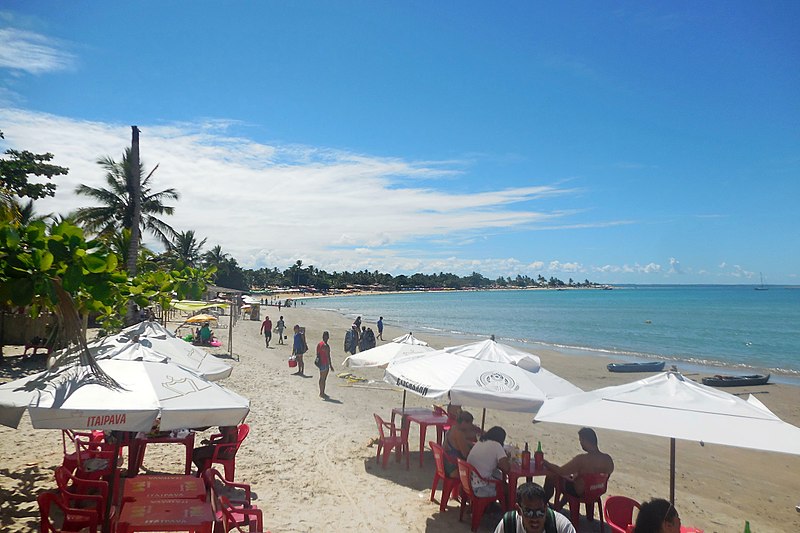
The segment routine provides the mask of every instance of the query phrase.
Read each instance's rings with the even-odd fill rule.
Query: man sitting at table
[[[505,488],[504,476],[510,471],[510,462],[504,448],[506,433],[503,428],[496,426],[489,429],[472,448],[468,455],[467,460],[477,471],[480,476],[487,480],[498,480],[502,482],[504,492]],[[496,495],[496,484],[484,481],[473,475],[471,480],[473,490],[478,497],[489,497]]]
[[[215,450],[218,445],[236,443],[238,438],[238,426],[219,426],[220,437],[210,439],[203,439],[201,442],[202,446],[195,448],[192,455],[192,460],[198,469],[198,475],[202,473],[203,466],[207,460],[212,458]],[[229,459],[234,451],[234,447],[229,447],[218,454],[218,458],[223,459]]]
[[[585,427],[578,431],[580,447],[587,453],[579,454],[563,466],[559,466],[544,460],[544,468],[548,471],[544,487],[548,502],[552,496],[558,483],[563,481],[563,492],[573,496],[580,497],[584,490],[583,481],[580,476],[584,474],[603,473],[610,475],[614,469],[614,464],[611,456],[599,450],[597,436],[593,429]],[[564,505],[565,499],[560,502],[554,502],[557,509]]]
[[[544,489],[540,485],[533,483],[524,483],[517,489],[515,510],[507,512],[497,526],[494,533],[575,533],[575,529],[569,520],[564,515],[555,512],[548,507]]]

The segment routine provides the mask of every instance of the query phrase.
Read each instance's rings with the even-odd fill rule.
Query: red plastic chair
[[[381,453],[383,452],[383,468],[387,468],[388,458],[392,449],[396,449],[396,457],[398,463],[403,453],[406,457],[406,467],[408,470],[410,463],[410,456],[408,439],[408,435],[401,431],[399,433],[395,424],[385,422],[379,415],[374,414],[379,433],[379,440],[376,453],[376,462],[380,460]],[[389,435],[384,434],[387,429],[389,431]]]
[[[502,509],[506,510],[506,502],[505,493],[503,485],[499,480],[487,479],[481,476],[473,466],[467,462],[461,459],[457,459],[462,492],[459,521],[462,521],[464,513],[468,503],[472,510],[471,531],[477,531],[481,519],[487,507],[497,500],[500,504]],[[474,494],[472,487],[472,476],[474,475],[487,483],[495,485],[495,496],[483,497],[479,497]]]
[[[80,453],[83,453],[83,458],[87,459],[92,457],[92,452],[87,449],[79,450],[76,440],[81,439],[86,443],[91,442],[102,442],[104,435],[102,431],[78,432],[71,430],[62,430],[62,447],[65,455],[61,465],[73,472],[81,461]]]
[[[223,527],[226,532],[235,527],[248,526],[250,531],[262,531],[262,511],[251,504],[251,489],[249,484],[237,483],[226,480],[217,469],[210,468],[203,473],[203,480],[207,491],[208,497],[214,511],[216,522]],[[221,485],[221,490],[225,495],[220,495],[216,485],[218,481]],[[225,504],[220,501],[224,496]]]
[[[434,414],[439,415],[448,416],[448,423],[441,427],[444,432],[448,431],[456,421],[450,418],[447,410],[440,406],[433,404],[433,410]]]
[[[580,515],[580,504],[585,503],[587,519],[591,522],[594,518],[594,504],[597,503],[599,507],[600,525],[600,532],[604,533],[603,504],[602,506],[601,496],[606,493],[609,475],[604,473],[593,473],[591,474],[584,474],[579,477],[583,480],[584,488],[584,492],[582,496],[578,497],[564,493],[562,497],[566,498],[566,503],[570,508],[570,520],[577,531]],[[556,496],[555,501],[559,501],[559,494],[564,491],[559,487]]]
[[[91,533],[97,533],[99,526],[99,518],[95,511],[90,509],[83,509],[71,508],[66,505],[57,493],[45,492],[40,494],[37,498],[40,516],[40,533],[52,533],[73,532],[82,531],[86,529]],[[51,507],[55,505],[63,517],[60,526],[56,525],[51,516]]]
[[[430,501],[435,502],[434,496],[440,480],[443,482],[442,493],[440,499],[440,512],[445,512],[447,507],[447,503],[451,497],[458,498],[458,490],[460,486],[460,479],[447,476],[444,465],[445,458],[452,463],[456,463],[456,459],[446,454],[441,446],[435,442],[429,440],[429,446],[433,453],[436,467],[431,492]]]
[[[74,475],[65,467],[61,466],[55,469],[55,478],[59,493],[64,504],[69,507],[88,510],[96,514],[99,522],[101,522],[106,513],[109,494],[109,484],[105,481],[81,478]],[[109,510],[109,516],[113,516],[115,511],[112,505]]]
[[[220,496],[218,501],[220,509],[222,513],[222,521],[223,531],[226,533],[234,529],[238,532],[243,533],[242,526],[247,526],[247,532],[252,533],[261,533],[263,529],[262,511],[255,507],[244,510],[234,505],[224,496]]]
[[[604,515],[606,523],[610,526],[612,533],[627,533],[627,529],[628,525],[633,524],[633,515],[634,509],[639,509],[640,505],[636,500],[623,496],[607,496],[604,507]]]
[[[207,470],[214,464],[221,464],[224,468],[224,478],[228,481],[232,482],[234,480],[236,455],[243,441],[249,433],[249,425],[242,423],[238,428],[237,439],[235,443],[230,443],[216,444],[211,458],[206,459],[203,464],[198,473],[200,475]],[[209,438],[211,445],[216,440],[220,440],[223,436],[222,434],[214,434]]]

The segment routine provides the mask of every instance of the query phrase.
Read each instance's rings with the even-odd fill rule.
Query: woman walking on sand
[[[332,370],[332,362],[330,352],[330,347],[328,343],[329,337],[328,331],[324,331],[322,337],[322,341],[319,342],[316,348],[316,355],[315,364],[320,370],[319,386],[320,398],[324,399],[328,399],[328,396],[325,392],[326,381],[330,370]]]

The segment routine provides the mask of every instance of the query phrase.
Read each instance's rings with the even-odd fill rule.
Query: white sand
[[[458,502],[452,502],[444,515],[428,500],[433,473],[433,459],[427,451],[424,468],[418,468],[416,426],[411,427],[411,470],[391,461],[386,471],[375,464],[375,448],[367,445],[377,434],[372,413],[388,418],[392,408],[401,405],[402,393],[381,382],[382,370],[353,371],[376,382],[364,386],[352,385],[336,377],[341,368],[343,336],[350,321],[334,313],[301,307],[280,310],[290,328],[296,322],[306,327],[311,354],[324,329],[330,330],[335,370],[329,378],[327,391],[333,401],[322,401],[318,396],[318,372],[308,356],[306,371],[310,378],[295,377],[287,363],[291,348],[273,343],[268,351],[259,332],[260,322],[240,321],[234,329],[234,352],[240,356],[231,377],[222,383],[251,399],[251,433],[238,454],[236,480],[252,484],[258,506],[264,510],[266,528],[273,532],[340,531],[386,531],[467,532],[470,525],[458,522]],[[742,531],[746,519],[754,532],[800,532],[800,515],[794,508],[800,501],[800,457],[684,442],[677,442],[676,504],[684,524],[722,533]],[[62,450],[59,431],[33,430],[26,415],[19,429],[0,428],[0,531],[37,531],[36,494],[54,487],[52,471],[60,462]],[[668,497],[669,440],[598,429],[601,449],[613,455],[617,469],[609,482],[609,494],[624,494],[641,501],[657,496]],[[576,427],[548,424],[531,425],[531,415],[490,411],[485,424],[504,426],[512,443],[541,441],[548,460],[564,462],[579,452]],[[566,356],[552,352],[539,353],[544,366],[586,390],[629,381],[635,377],[607,373],[604,358]],[[752,389],[765,404],[785,420],[800,426],[800,390],[791,386],[771,385]],[[150,448],[144,462],[146,471],[179,472],[182,452],[176,445]],[[419,335],[437,348],[464,341]],[[492,531],[500,517],[484,517],[480,531]],[[429,406],[431,402],[409,394],[409,406]],[[388,326],[383,337],[389,339],[406,332]],[[274,322],[279,314],[276,307],[261,308]],[[582,531],[597,531],[599,525],[582,522]],[[227,329],[216,330],[226,347]],[[429,429],[428,440],[435,439],[435,432]],[[481,412],[472,410],[479,421]]]

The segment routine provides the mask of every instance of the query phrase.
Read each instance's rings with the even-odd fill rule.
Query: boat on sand
[[[769,380],[770,374],[763,375],[761,374],[754,374],[752,375],[718,375],[702,378],[702,383],[709,386],[720,387],[744,386],[759,385],[765,385]]]
[[[663,370],[665,365],[665,361],[652,361],[650,362],[613,363],[608,364],[607,367],[608,371],[613,372],[623,372],[627,373],[638,372],[659,372]]]

